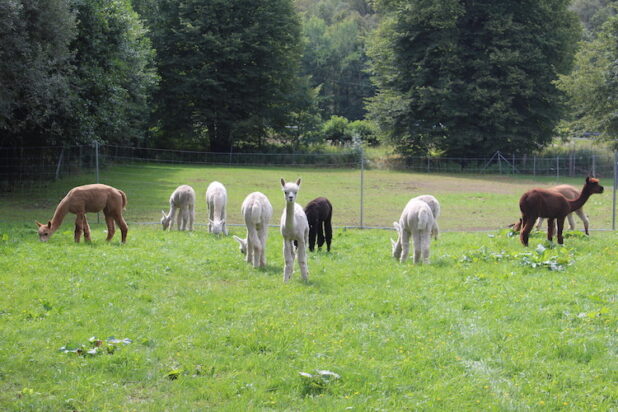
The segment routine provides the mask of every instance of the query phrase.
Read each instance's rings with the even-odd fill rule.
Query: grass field
[[[360,171],[347,169],[241,168],[193,166],[137,165],[103,169],[99,181],[125,190],[129,202],[125,216],[129,223],[158,223],[161,217],[161,209],[169,209],[168,197],[179,184],[191,184],[199,195],[196,207],[198,224],[207,222],[205,191],[210,181],[217,180],[226,185],[229,197],[228,220],[235,224],[241,224],[240,206],[247,193],[260,190],[268,196],[274,208],[273,223],[278,225],[284,202],[279,182],[280,176],[292,181],[300,176],[303,181],[297,202],[305,204],[317,196],[327,196],[334,206],[333,224],[337,226],[360,226]],[[518,201],[522,193],[533,187],[545,187],[559,183],[570,183],[579,188],[583,186],[584,178],[566,179],[556,182],[554,178],[540,178],[533,180],[528,177],[447,175],[410,173],[382,170],[368,170],[364,176],[364,190],[363,225],[390,228],[409,199],[420,194],[432,194],[440,200],[442,207],[440,222],[441,229],[447,231],[476,230],[492,230],[505,227],[520,216]],[[0,222],[32,221],[45,221],[51,217],[57,204],[71,187],[95,182],[93,174],[81,174],[52,183],[45,187],[0,196]],[[592,196],[585,207],[593,229],[611,228],[612,187],[609,181],[601,181],[607,190],[604,194]]]
[[[173,168],[164,176],[159,166],[136,177],[131,167],[107,171],[104,181],[127,190],[129,198],[127,217],[131,223],[127,244],[105,243],[103,225],[93,224],[93,244],[73,244],[71,217],[46,245],[37,240],[32,220],[48,218],[68,186],[83,183],[80,177],[54,183],[42,191],[0,198],[0,288],[0,410],[307,410],[616,410],[618,406],[617,232],[594,232],[590,238],[571,231],[563,247],[550,247],[539,232],[531,238],[531,248],[524,248],[505,230],[476,233],[445,232],[432,246],[432,264],[422,266],[396,263],[390,256],[390,231],[335,229],[332,253],[316,252],[309,256],[309,283],[300,282],[297,266],[291,282],[282,283],[281,237],[276,229],[270,229],[265,270],[255,270],[244,262],[232,237],[211,237],[202,226],[192,233],[162,232],[159,226],[134,224],[157,219],[175,185],[189,181],[202,193],[210,179],[227,181],[233,211],[255,184],[272,199],[276,222],[284,200],[277,186],[279,174],[292,180],[297,171],[211,168]],[[368,179],[382,183],[374,216],[387,225],[398,217],[404,202],[418,190],[402,193],[393,189],[394,182],[414,182],[419,191],[435,193],[443,204],[442,229],[486,228],[517,215],[509,203],[518,197],[517,191],[537,181],[416,175],[383,172]],[[336,189],[349,180],[343,171],[302,171],[301,203],[323,193],[332,198],[340,220],[354,219],[354,208],[344,205],[345,194]],[[595,228],[603,218],[594,214],[607,205],[608,195],[595,196],[587,209]],[[484,216],[467,217],[476,196],[486,196]],[[244,235],[242,227],[233,227],[231,234]],[[132,343],[112,343],[112,336]]]

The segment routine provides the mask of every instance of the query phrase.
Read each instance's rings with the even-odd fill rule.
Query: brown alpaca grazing
[[[103,211],[108,230],[107,242],[113,238],[115,231],[114,221],[119,225],[122,235],[122,243],[126,242],[128,227],[121,213],[127,203],[127,197],[123,191],[103,184],[92,184],[73,188],[68,193],[59,203],[51,220],[46,224],[36,222],[40,241],[46,242],[60,226],[67,213],[72,213],[76,215],[74,241],[79,243],[82,231],[86,241],[91,242],[90,229],[85,214]]]
[[[547,238],[552,242],[554,229],[554,221],[557,225],[557,238],[559,244],[563,244],[563,232],[564,222],[567,215],[583,207],[583,206],[591,195],[597,193],[603,193],[604,189],[596,178],[587,177],[586,182],[579,196],[575,200],[570,200],[558,192],[546,189],[533,189],[523,194],[519,203],[522,214],[521,223],[523,227],[520,234],[520,241],[524,246],[528,246],[529,235],[535,223],[539,217],[548,218],[548,227]]]

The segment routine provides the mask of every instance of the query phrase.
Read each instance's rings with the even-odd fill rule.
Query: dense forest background
[[[589,136],[615,142],[618,135],[618,0],[100,0],[2,0],[0,8],[0,146],[66,145],[95,142],[133,146],[218,151],[291,151],[331,145],[350,145],[355,138],[369,145],[389,144],[401,155],[489,155],[497,150],[515,154],[537,152],[557,137]]]

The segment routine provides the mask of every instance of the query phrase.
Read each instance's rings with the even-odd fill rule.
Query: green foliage
[[[380,1],[382,11],[386,14],[369,47],[374,77],[379,93],[370,102],[371,115],[403,154],[424,154],[433,149],[452,156],[488,155],[498,150],[513,153],[528,153],[549,143],[560,114],[560,92],[553,83],[558,74],[569,70],[579,29],[573,13],[567,10],[567,0],[515,1],[511,0],[464,2],[453,0],[429,1]]]
[[[149,123],[150,107],[150,97],[158,79],[154,67],[154,52],[136,13],[132,10],[130,0],[75,0],[74,4],[77,21],[77,36],[72,45],[75,55],[76,76],[75,89],[78,96],[76,116],[78,120],[75,140],[82,142],[90,142],[96,140],[108,143],[138,145],[142,142]]]
[[[160,132],[159,145],[181,145],[185,147],[208,147],[214,151],[229,151],[236,141],[260,146],[268,128],[279,132],[289,124],[290,98],[298,84],[296,76],[300,54],[300,33],[298,21],[290,0],[259,1],[237,0],[214,0],[205,2],[201,0],[161,0],[159,25],[155,26],[153,36],[161,78],[161,85],[157,100]]]
[[[74,70],[71,64],[72,54],[69,45],[75,36],[75,18],[69,7],[70,0],[52,0],[48,1],[28,0],[2,0],[0,7],[0,146],[38,145],[59,144],[67,141],[63,126],[71,115],[72,107],[70,80]]]
[[[0,34],[3,40],[0,46],[0,128],[3,136],[0,145],[58,145],[97,141],[137,144],[143,137],[146,130],[150,108],[149,96],[157,81],[152,64],[153,52],[136,14],[132,11],[130,0],[56,0],[50,1],[13,0],[0,4]]]
[[[322,127],[322,134],[325,140],[329,141],[331,144],[342,145],[348,144],[352,142],[352,137],[348,130],[348,126],[349,122],[346,118],[339,116],[332,116],[329,120],[324,123]]]
[[[618,100],[617,96],[618,84],[618,15],[608,19],[603,25],[593,40],[580,43],[580,47],[576,56],[575,67],[572,73],[561,77],[557,84],[568,96],[571,117],[563,123],[561,131],[566,136],[576,136],[592,132],[598,132],[603,140],[615,141],[618,136]]]
[[[297,8],[301,10],[304,48],[302,62],[302,72],[310,77],[313,87],[320,86],[319,105],[322,117],[327,118],[333,115],[341,116],[354,120],[362,119],[365,113],[363,100],[373,94],[373,88],[366,72],[368,58],[365,52],[365,38],[375,25],[375,14],[366,0],[352,1],[322,0],[305,4],[297,0]]]

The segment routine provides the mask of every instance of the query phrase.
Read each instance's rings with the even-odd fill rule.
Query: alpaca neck
[[[570,211],[572,212],[581,208],[592,194],[589,189],[588,186],[584,186],[579,197],[573,200],[569,200],[568,203],[569,203]]]
[[[292,202],[286,201],[286,212],[285,225],[288,230],[293,230],[294,226],[294,216],[295,202]]]
[[[51,220],[51,227],[50,229],[52,233],[56,231],[61,225],[65,217],[69,211],[69,207],[68,202],[65,197],[58,205]]]

